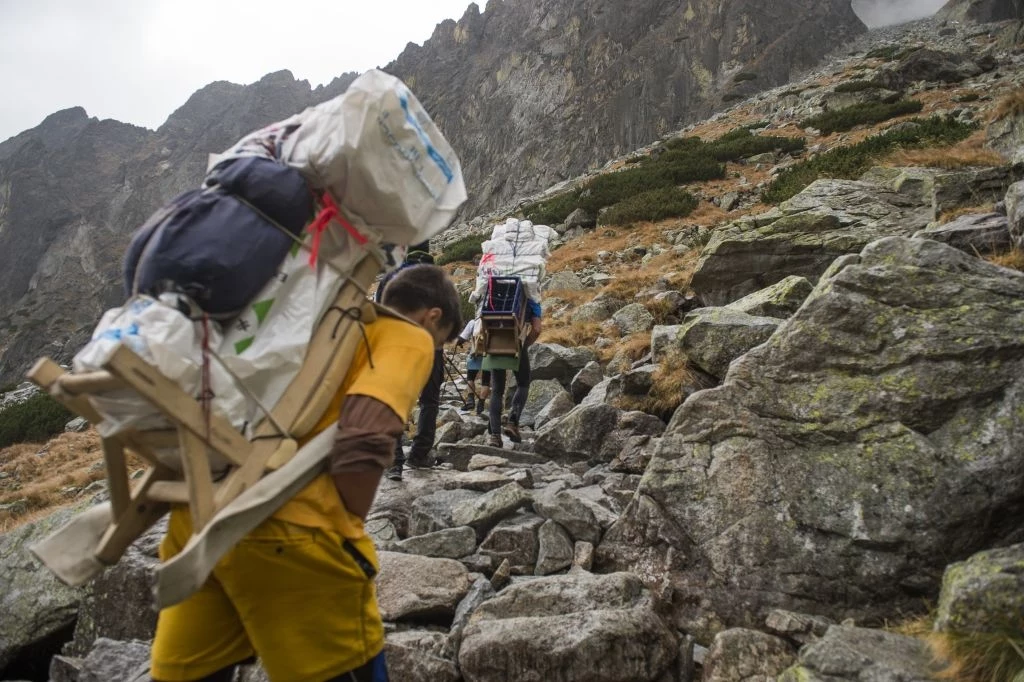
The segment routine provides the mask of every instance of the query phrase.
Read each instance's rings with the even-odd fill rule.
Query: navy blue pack
[[[133,236],[125,257],[124,273],[127,295],[146,294],[155,296],[167,291],[186,293],[206,314],[219,319],[228,319],[238,314],[275,275],[283,260],[313,216],[315,207],[314,195],[300,173],[277,160],[260,157],[242,157],[220,163],[207,176],[204,188],[183,193],[156,212]]]

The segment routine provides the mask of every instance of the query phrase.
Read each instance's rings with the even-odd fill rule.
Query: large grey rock
[[[1024,471],[1019,464],[1019,444],[1024,440],[1024,274],[998,267],[933,241],[889,237],[867,246],[856,260],[821,281],[803,306],[765,343],[735,362],[723,386],[693,395],[673,416],[632,502],[598,548],[601,569],[634,569],[653,582],[667,579],[676,604],[694,604],[675,611],[679,628],[701,638],[728,626],[758,627],[773,607],[840,618],[879,618],[920,608],[921,595],[936,594],[944,564],[985,547],[1013,541],[1020,528],[999,520],[1013,517],[1023,500]]]
[[[21,526],[0,536],[0,615],[0,670],[6,667],[24,649],[74,625],[80,603],[87,593],[87,588],[70,588],[63,584],[29,554],[28,547],[49,535],[61,527],[82,508],[61,510],[43,519]]]
[[[435,469],[430,470],[422,469],[398,482],[382,479],[367,520],[379,523],[390,522],[400,537],[422,534],[450,526],[450,520],[444,521],[445,525],[431,525],[427,518],[441,519],[444,515],[444,509],[451,506],[451,500],[446,499],[443,490],[449,475]],[[432,526],[411,528],[416,509],[420,512],[419,522]],[[436,493],[440,493],[440,499],[433,497]],[[419,502],[425,498],[426,502]]]
[[[918,81],[950,83],[957,83],[982,73],[982,68],[968,55],[929,49],[919,49],[904,57],[892,68],[883,70],[875,77],[875,81],[892,90],[901,90]]]
[[[552,379],[557,381],[564,386],[568,386],[575,375],[589,363],[597,359],[593,351],[588,348],[576,347],[567,347],[556,344],[533,343],[528,350],[531,367],[531,378],[535,380]]]
[[[935,631],[959,633],[993,633],[1019,631],[1024,621],[1024,543],[981,552],[964,561],[953,564],[946,569],[935,622]]]
[[[773,680],[793,664],[797,654],[792,646],[783,639],[755,630],[737,628],[720,632],[715,638],[704,662],[703,682],[746,682],[754,680]]]
[[[423,535],[411,537],[398,542],[394,546],[396,551],[430,557],[458,559],[471,554],[476,550],[476,532],[468,526],[446,529]]]
[[[786,638],[801,644],[805,644],[815,641],[825,635],[829,627],[836,624],[828,618],[807,614],[801,614],[779,609],[773,609],[768,615],[765,624],[768,629]]]
[[[779,281],[790,275],[797,275],[815,281],[838,256],[860,251],[866,244],[881,237],[893,235],[908,236],[925,227],[932,218],[932,209],[920,199],[868,182],[824,179],[816,181],[800,193],[770,212],[716,229],[704,250],[692,278],[691,286],[706,305],[724,305]]]
[[[509,483],[503,487],[490,491],[470,500],[461,503],[454,507],[451,512],[454,524],[460,526],[470,526],[476,530],[478,538],[482,538],[489,529],[521,507],[528,505],[532,501],[530,496],[518,483]]]
[[[150,642],[137,640],[119,641],[104,638],[98,638],[82,662],[77,682],[109,682],[113,680],[134,680],[148,669],[150,654]]]
[[[460,678],[454,662],[447,655],[451,647],[448,635],[439,632],[424,630],[407,630],[387,634],[385,642],[385,655],[387,662],[389,678],[398,681],[407,682],[457,682]]]
[[[567,399],[572,404],[571,396],[560,382],[553,380],[537,380],[530,383],[528,398],[521,414],[519,423],[523,426],[534,427],[539,413],[550,403],[558,397],[563,396],[562,404]]]
[[[545,289],[549,291],[556,291],[560,290],[569,291],[580,291],[584,289],[583,283],[579,276],[574,272],[570,270],[566,270],[552,274],[546,283]]]
[[[158,549],[167,527],[166,516],[140,537],[126,552],[116,565],[109,568],[88,584],[87,593],[79,609],[73,640],[65,652],[73,655],[84,656],[93,648],[93,642],[99,638],[118,641],[150,639],[153,635],[158,614],[152,607],[152,595],[153,573],[159,564]]]
[[[971,254],[985,254],[998,253],[1009,249],[1013,244],[1007,217],[996,213],[961,216],[947,223],[932,225],[916,233],[914,237],[938,241]]]
[[[1005,201],[1008,221],[1008,227],[1014,240],[1018,246],[1024,246],[1024,182],[1016,182],[1008,190],[1005,197]]]
[[[507,475],[490,471],[469,471],[458,473],[445,484],[446,489],[462,489],[480,492],[487,492],[504,486],[513,481]]]
[[[545,520],[535,514],[523,513],[503,520],[490,530],[479,549],[480,554],[490,556],[494,565],[499,565],[504,559],[509,561],[512,572],[519,575],[532,574],[537,561],[538,551],[538,532]]]
[[[451,622],[457,606],[467,593],[471,585],[468,572],[464,565],[453,560],[390,552],[379,552],[380,570],[376,580],[377,597],[382,619],[389,622],[410,621]]]
[[[611,319],[613,314],[624,305],[622,301],[612,298],[597,298],[592,301],[583,304],[575,308],[571,315],[570,320],[575,323],[599,323]]]
[[[564,490],[556,493],[543,492],[535,496],[534,505],[536,512],[542,517],[556,522],[568,532],[573,540],[588,542],[596,546],[603,534],[616,520],[616,514],[576,490]]]
[[[563,417],[547,424],[537,432],[537,437],[534,447],[538,453],[560,461],[587,460],[597,457],[601,450],[605,437],[616,428],[620,411],[609,405],[596,405],[590,406],[581,404]]]
[[[609,469],[614,472],[630,474],[642,474],[646,468],[654,452],[657,440],[652,441],[651,436],[647,435],[639,435],[628,438],[618,453],[609,464]]]
[[[458,660],[466,682],[515,679],[527,682],[655,682],[676,659],[678,642],[675,635],[656,612],[654,600],[636,576],[629,574],[593,575],[582,571],[571,575],[546,577],[511,586],[479,607],[464,632]]]
[[[542,576],[552,574],[567,568],[572,564],[574,556],[574,544],[568,533],[556,522],[549,520],[543,522],[538,532],[538,553],[535,570],[535,575]]]
[[[618,310],[613,314],[612,319],[621,332],[625,335],[643,332],[650,330],[654,324],[654,317],[644,305],[639,303],[632,303]]]
[[[539,411],[534,419],[534,429],[541,429],[547,424],[566,415],[575,408],[575,404],[571,396],[568,392],[563,392],[558,394],[551,400]]]
[[[659,418],[641,411],[634,411],[620,413],[615,429],[606,436],[599,452],[597,460],[610,463],[620,456],[634,438],[639,437],[653,437],[660,436],[667,426]],[[690,389],[684,388],[684,393],[688,393]]]
[[[986,130],[987,146],[994,150],[1011,163],[1018,164],[1024,162],[1024,115],[1011,115],[990,123]]]
[[[468,471],[470,463],[474,461],[481,462],[480,456],[496,457],[508,464],[533,465],[543,463],[547,459],[527,450],[513,450],[470,443],[462,442],[454,444],[445,444],[438,447],[438,452],[443,462],[450,463],[457,471]]]
[[[994,204],[1002,199],[1006,191],[1019,177],[1019,173],[1010,166],[972,167],[955,169],[923,168],[875,167],[866,172],[861,180],[871,182],[896,192],[905,200],[930,206],[930,220],[939,220],[946,211],[983,204]]]
[[[463,630],[478,607],[486,601],[492,598],[496,593],[490,581],[484,577],[479,577],[474,582],[469,591],[457,607],[450,632],[454,647],[456,650],[461,642]]]
[[[651,345],[652,357],[655,362],[662,362],[670,352],[679,350],[679,339],[683,329],[683,325],[655,325],[652,330]]]
[[[782,321],[776,318],[758,317],[725,307],[701,308],[688,314],[684,321],[679,338],[679,347],[690,361],[716,378],[723,379],[733,360],[769,339]]]
[[[806,278],[797,276],[789,276],[770,286],[746,296],[726,307],[752,316],[784,319],[789,317],[797,310],[813,289],[813,285]]]
[[[408,536],[414,536],[423,535],[464,524],[452,522],[452,510],[458,505],[477,498],[482,494],[471,490],[456,489],[436,491],[413,501],[408,523]]]
[[[910,682],[931,682],[936,672],[930,650],[923,640],[884,631],[844,626],[831,626],[822,639],[801,649],[797,663],[778,678],[780,682],[861,682],[867,680]]]
[[[574,376],[570,385],[570,389],[573,399],[577,404],[581,402],[594,387],[604,379],[603,371],[600,364],[595,361],[589,363]]]

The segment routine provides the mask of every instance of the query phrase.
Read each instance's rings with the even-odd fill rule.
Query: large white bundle
[[[388,264],[385,246],[422,242],[444,230],[467,197],[459,159],[411,92],[396,78],[375,69],[360,76],[342,95],[247,136],[226,152],[209,158],[211,166],[230,157],[258,156],[280,159],[301,172],[314,189],[327,190],[341,212],[317,238],[305,234],[305,248],[295,249],[247,309],[224,330],[216,329],[207,341],[217,357],[207,364],[215,374],[213,407],[237,427],[252,426],[263,417],[256,403],[272,409],[301,367],[313,331],[356,263],[368,255]],[[197,368],[203,366],[202,347],[196,340],[196,324],[176,312],[176,332],[158,307],[139,317],[126,308],[109,312],[97,329],[96,339],[76,357],[76,368],[99,368],[113,345],[111,326],[130,326],[133,330],[132,349],[195,395]],[[107,411],[96,405],[111,429],[149,425],[154,412],[146,402],[136,398]],[[391,255],[400,259],[405,247],[398,247]],[[224,367],[234,376],[226,387]],[[315,249],[315,267],[309,266]]]
[[[545,225],[536,225],[529,221],[521,221],[515,218],[508,218],[505,223],[496,224],[492,229],[491,238],[493,240],[503,238],[508,230],[516,227],[520,224],[524,224],[530,226],[534,233],[535,239],[542,239],[548,243],[556,233],[553,228]]]
[[[537,238],[531,222],[509,219],[502,228],[501,236],[484,242],[481,247],[483,254],[478,268],[475,293],[478,300],[485,295],[490,277],[502,276],[517,276],[523,281],[528,298],[540,303],[542,295],[540,283],[545,275],[546,260],[549,256],[547,239]]]
[[[458,157],[415,97],[398,78],[373,69],[358,77],[342,95],[249,135],[222,155],[217,160],[238,156],[274,156],[300,171],[315,189],[327,189],[339,206],[362,220],[384,243],[409,244],[425,241],[446,228],[467,196]]]

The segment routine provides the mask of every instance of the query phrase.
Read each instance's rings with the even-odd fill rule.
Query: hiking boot
[[[475,412],[477,416],[483,415],[485,408],[485,399],[482,398],[478,398]]]
[[[474,410],[475,406],[475,401],[473,396],[471,395],[460,408],[460,411],[465,412],[470,412]]]
[[[517,424],[510,422],[504,426],[503,431],[506,436],[514,443],[522,443],[522,438]]]
[[[501,435],[495,434],[491,434],[488,441],[488,445],[492,447],[501,448],[503,447],[503,443]]]
[[[389,468],[386,473],[386,477],[390,480],[395,481],[402,481],[403,475],[403,464],[399,463]]]

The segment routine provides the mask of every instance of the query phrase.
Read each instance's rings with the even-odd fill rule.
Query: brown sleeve
[[[329,459],[329,473],[333,475],[345,473],[387,469],[393,462],[396,440],[402,433],[403,423],[399,416],[389,407],[377,399],[361,395],[351,395],[346,398],[339,418],[336,437]]]

